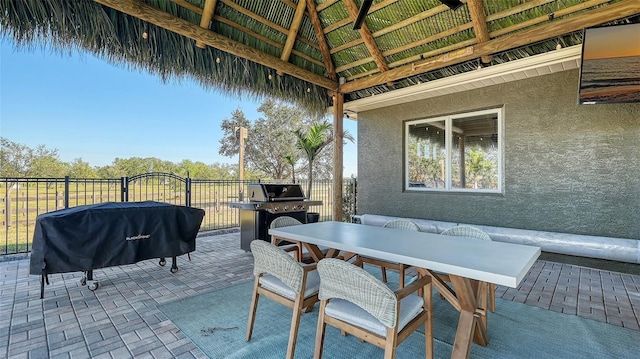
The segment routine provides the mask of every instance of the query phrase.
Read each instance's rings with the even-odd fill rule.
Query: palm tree
[[[308,185],[307,189],[308,193],[307,198],[311,198],[313,179],[313,163],[323,149],[332,143],[334,139],[333,127],[329,122],[325,121],[324,122],[311,124],[307,131],[304,131],[300,129],[293,131],[297,139],[297,147],[305,154],[308,161]],[[349,132],[345,131],[343,134],[343,138],[353,142],[354,140]]]
[[[292,170],[292,183],[296,183],[295,170],[295,163],[297,162],[297,158],[292,155],[288,155],[284,157],[285,161],[291,166]]]

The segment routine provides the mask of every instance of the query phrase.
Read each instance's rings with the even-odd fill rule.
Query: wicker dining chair
[[[399,287],[403,288],[405,284],[405,273],[408,266],[401,263],[395,263],[371,257],[361,256],[360,258],[362,262],[372,264],[381,267],[382,278],[383,282],[387,283],[387,275],[386,270],[387,268],[397,270],[399,273]],[[392,220],[384,224],[382,227],[399,229],[403,230],[420,231],[420,228],[415,223],[408,220],[399,219],[397,220]]]
[[[314,358],[320,359],[322,355],[326,325],[334,326],[342,331],[384,349],[386,358],[395,358],[397,347],[415,330],[424,324],[426,358],[433,358],[432,301],[431,277],[425,276],[415,281],[406,287],[394,292],[381,281],[360,267],[339,259],[329,258],[320,261],[317,266],[320,277],[320,306],[314,354]],[[422,296],[414,294],[421,289]]]
[[[463,237],[474,238],[484,240],[491,241],[491,237],[485,232],[477,228],[470,226],[456,226],[448,229],[442,232],[441,234],[445,235]],[[489,283],[488,287],[490,308],[491,312],[495,312],[495,286],[493,283]],[[448,276],[444,275],[438,275],[442,278],[447,281]],[[486,302],[485,307],[486,309]]]
[[[270,225],[270,228],[278,228],[296,225],[304,224],[297,219],[290,216],[280,216],[273,220]],[[283,245],[279,245],[279,248],[287,252],[293,253],[294,257],[298,261],[302,261],[303,251],[301,243],[297,242],[293,243],[288,243]],[[280,244],[272,240],[272,241],[276,245]]]
[[[278,246],[282,249],[288,252],[294,253],[294,257],[301,262],[312,262],[313,260],[310,254],[306,248],[299,242],[291,243]],[[290,216],[282,216],[273,220],[270,225],[270,228],[278,228],[296,225],[304,224],[296,219]],[[329,249],[328,247],[320,246],[318,247],[324,255]],[[278,242],[273,244],[278,245]],[[274,242],[272,239],[272,243]]]
[[[294,357],[300,319],[302,312],[310,310],[318,300],[319,276],[315,264],[303,265],[288,254],[272,244],[262,240],[255,240],[250,243],[251,251],[254,257],[254,267],[253,271],[255,278],[246,334],[247,342],[251,339],[259,297],[263,296],[293,309],[286,359],[290,359]]]

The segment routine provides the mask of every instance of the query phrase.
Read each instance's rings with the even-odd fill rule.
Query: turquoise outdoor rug
[[[640,332],[574,316],[557,313],[526,305],[496,298],[496,313],[489,313],[489,345],[485,348],[474,343],[470,358],[500,359],[505,358],[556,358],[560,359],[609,358],[640,358]],[[292,310],[262,297],[258,306],[252,341],[245,342],[245,333],[253,281],[160,305],[159,309],[164,313],[203,351],[211,358],[285,358]],[[383,350],[350,336],[343,337],[335,328],[327,326],[323,358],[383,358]],[[434,338],[436,358],[450,358],[459,314],[434,292]],[[313,358],[318,308],[317,304],[313,311],[302,314],[295,358]],[[397,358],[425,358],[424,334],[416,332],[398,347]]]

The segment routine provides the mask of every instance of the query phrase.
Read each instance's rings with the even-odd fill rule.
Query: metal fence
[[[135,176],[115,179],[45,178],[0,178],[0,255],[4,255],[30,252],[36,219],[40,214],[71,207],[109,202],[144,201],[150,200],[205,209],[205,216],[200,230],[205,231],[239,227],[239,210],[230,208],[230,203],[239,201],[241,193],[246,193],[246,185],[254,181],[220,180],[201,180],[181,177],[167,173],[148,173]],[[313,186],[312,200],[323,200],[323,206],[311,207],[310,211],[320,213],[320,220],[330,220],[332,215],[333,197],[333,185],[331,180],[315,180]],[[356,178],[344,179],[343,188],[343,220],[348,221],[351,215],[356,214]],[[302,183],[303,190],[307,193],[306,183]]]

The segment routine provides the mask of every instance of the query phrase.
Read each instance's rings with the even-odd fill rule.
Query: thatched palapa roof
[[[319,113],[331,105],[331,94],[343,93],[346,102],[473,70],[482,62],[486,67],[553,50],[558,46],[581,44],[582,28],[613,22],[639,22],[640,0],[467,0],[455,11],[436,0],[374,0],[361,29],[353,30],[353,24],[362,2],[358,0],[15,0],[0,0],[0,31],[3,36],[13,38],[18,46],[50,46],[63,50],[76,46],[113,62],[155,73],[166,79],[192,78],[207,88],[250,97],[269,95],[295,102]]]

